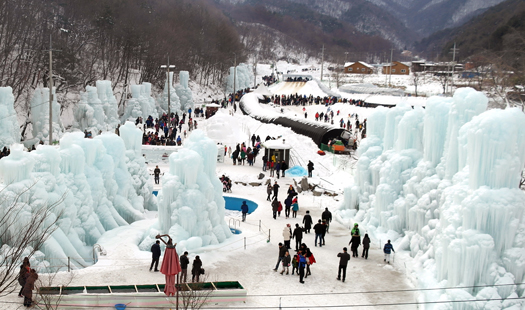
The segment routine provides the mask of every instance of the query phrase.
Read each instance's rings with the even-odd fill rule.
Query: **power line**
[[[468,303],[498,301],[509,301],[516,300],[518,301],[525,300],[525,297],[511,297],[507,298],[498,298],[476,299],[453,300],[447,301],[433,301],[411,302],[386,303],[370,304],[354,304],[332,305],[312,305],[290,306],[247,306],[241,307],[237,306],[227,307],[210,307],[204,306],[199,309],[227,310],[232,309],[299,309],[309,308],[313,309],[324,308],[340,308],[369,307],[401,306],[420,305],[443,304]],[[91,305],[87,306],[75,305],[75,308],[81,309],[82,308],[109,308],[112,306],[100,305]],[[166,309],[166,306],[148,306],[148,309]],[[125,308],[134,309],[144,309],[144,306],[131,306],[129,305]],[[0,301],[0,303],[9,304],[20,304],[20,302]],[[64,303],[59,302],[58,305],[65,307],[66,306],[73,306],[63,302]],[[206,297],[194,297],[197,299]],[[172,298],[166,297],[168,300]],[[175,301],[171,304],[175,305]]]

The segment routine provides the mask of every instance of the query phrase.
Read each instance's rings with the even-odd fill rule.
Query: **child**
[[[298,268],[298,256],[299,255],[295,254],[292,260],[292,275],[294,275],[294,270],[297,274],[299,273]]]
[[[282,264],[283,268],[281,272],[281,274],[282,276],[285,271],[286,269],[286,275],[290,274],[289,273],[289,272],[290,258],[291,260],[288,250],[285,254],[284,258],[282,260]]]

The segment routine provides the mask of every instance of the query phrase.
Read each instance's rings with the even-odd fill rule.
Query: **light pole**
[[[53,50],[52,45],[52,37],[50,34],[49,48],[48,53],[49,51],[49,137],[49,145],[52,145],[53,141],[52,137],[53,131],[52,111],[53,97],[53,81],[52,60],[52,54]]]
[[[167,58],[167,65],[161,65],[160,69],[161,68],[166,68],[167,70],[167,78],[168,96],[168,121],[172,122],[171,121],[171,111],[170,107],[171,103],[170,84],[170,68],[175,68],[175,65],[170,65],[169,62],[169,55]]]
[[[234,52],[234,69],[233,86],[233,95],[232,102],[235,103],[236,91],[236,53]]]

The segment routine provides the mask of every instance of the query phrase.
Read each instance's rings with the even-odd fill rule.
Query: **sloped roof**
[[[349,62],[345,63],[344,67],[346,68],[347,67],[351,66],[356,63],[359,63],[366,67],[367,67],[371,69],[373,69],[373,66],[369,64],[362,61],[359,61],[355,62]]]

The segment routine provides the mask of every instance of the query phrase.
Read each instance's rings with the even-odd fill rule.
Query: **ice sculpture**
[[[154,195],[152,195],[153,189],[152,185],[149,181],[149,174],[146,163],[141,151],[142,149],[142,131],[135,126],[133,122],[127,122],[122,126],[120,128],[120,136],[123,140],[126,147],[125,155],[127,159],[127,167],[132,179],[132,184],[137,195],[144,198],[144,207],[149,210],[153,211],[157,211],[157,203]]]
[[[192,92],[188,85],[189,79],[189,72],[187,71],[180,71],[179,76],[180,80],[180,84],[175,87],[176,91],[177,94],[180,100],[181,108],[182,111],[188,111],[191,107],[192,111],[194,109],[194,105]]]
[[[181,111],[181,103],[174,87],[173,86],[173,72],[169,72],[170,90],[170,112],[174,113],[178,112],[180,115]],[[159,97],[158,96],[157,105],[159,108],[159,113],[168,113],[168,79],[166,79],[165,85],[163,91]]]
[[[111,129],[116,128],[119,123],[118,112],[118,104],[116,99],[113,93],[112,88],[111,81],[105,80],[100,80],[96,82],[97,92],[100,100],[106,117],[105,120],[106,125]]]
[[[8,147],[14,143],[18,143],[20,140],[19,124],[18,124],[16,111],[14,109],[14,98],[11,87],[0,87],[0,149],[4,147]]]
[[[31,111],[32,129],[33,137],[46,142],[48,141],[49,131],[49,88],[36,88],[31,101]],[[54,141],[57,141],[63,135],[64,131],[60,116],[60,106],[58,103],[56,93],[56,88],[53,88],[52,116],[53,116],[52,124]]]
[[[41,261],[43,266],[67,266],[67,258],[72,256],[72,267],[77,268],[88,265],[88,260],[92,255],[92,247],[105,231],[122,226],[143,218],[143,204],[148,201],[152,201],[152,192],[136,190],[137,176],[132,176],[130,172],[137,172],[139,181],[143,176],[139,172],[146,170],[144,161],[135,157],[137,150],[136,145],[130,145],[128,150],[123,139],[111,132],[87,140],[81,132],[65,134],[58,148],[53,146],[39,145],[35,151],[28,153],[22,151],[22,145],[13,145],[11,155],[0,159],[0,175],[3,181],[0,185],[0,213],[4,211],[19,193],[26,191],[16,202],[24,211],[24,217],[20,219],[21,223],[28,220],[32,213],[42,208],[49,208],[54,215],[59,217],[57,224],[58,228],[44,244],[41,250],[45,256]],[[127,141],[136,140],[137,132],[128,133],[125,128],[124,135]]]
[[[159,228],[161,232],[168,232],[178,244],[180,250],[221,243],[231,236],[231,232],[224,220],[225,201],[222,197],[222,186],[215,173],[217,151],[217,147],[214,141],[206,137],[203,131],[195,129],[185,142],[185,148],[170,155],[170,171],[164,175],[162,182],[162,190],[159,195]]]
[[[132,85],[130,86],[132,98],[128,100],[125,111],[121,119],[123,123],[128,120],[132,120],[135,121],[138,117],[142,117],[145,121],[151,115],[154,119],[159,117],[158,116],[155,105],[155,99],[151,95],[151,84],[146,82],[140,85]]]
[[[356,184],[345,190],[345,201],[337,212],[344,221],[360,221],[371,234],[378,236],[402,236],[396,242],[399,249],[408,249],[414,258],[415,269],[420,279],[419,286],[426,287],[431,281],[433,285],[458,286],[512,284],[490,289],[443,290],[438,297],[442,300],[485,298],[502,299],[523,295],[523,286],[514,285],[522,282],[525,271],[525,221],[523,210],[525,203],[525,193],[518,188],[521,172],[525,164],[525,114],[518,109],[494,110],[485,111],[488,100],[483,94],[469,88],[456,90],[453,98],[429,98],[425,111],[408,109],[404,105],[388,111],[376,110],[368,120],[369,134],[358,150],[359,159],[355,176]],[[499,308],[510,307],[515,301],[491,301],[491,307]],[[478,302],[476,307],[483,308],[488,306],[487,302]],[[435,295],[427,294],[422,299],[434,300]],[[463,303],[457,307],[471,307]]]
[[[235,80],[235,85],[236,91],[252,87],[254,78],[253,76],[253,72],[249,65],[241,63],[235,67],[231,67],[229,76],[227,78],[226,89],[229,94],[233,92],[234,69],[236,68]]]

